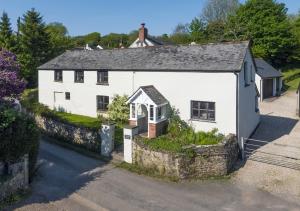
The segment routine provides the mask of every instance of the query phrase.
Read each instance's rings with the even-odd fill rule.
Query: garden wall
[[[28,156],[23,156],[25,157],[20,160],[22,161],[12,164],[10,164],[8,170],[9,174],[8,175],[4,175],[4,163],[0,162],[0,201],[13,194],[17,191],[21,189],[25,189],[27,188],[29,183],[28,160]]]
[[[50,118],[46,118],[38,115],[35,115],[35,119],[38,126],[45,134],[51,137],[59,139],[62,139],[66,141],[74,144],[83,146],[89,150],[96,152],[101,152],[101,130],[96,130],[90,129],[83,127],[78,127],[57,121]]]
[[[158,173],[163,176],[172,177],[176,177],[181,179],[196,178],[205,178],[215,176],[223,176],[228,174],[232,168],[238,157],[238,144],[235,135],[229,135],[220,143],[216,145],[196,146],[191,146],[187,147],[190,148],[195,152],[193,156],[188,156],[187,154],[183,154],[166,152],[160,152],[151,150],[140,141],[138,137],[133,141],[132,151],[133,163],[144,168],[155,170]]]

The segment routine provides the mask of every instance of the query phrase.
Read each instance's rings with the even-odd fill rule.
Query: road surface
[[[25,210],[31,211],[38,210],[70,210],[74,211],[91,210],[120,210],[124,211],[147,210],[165,210],[180,211],[185,210],[194,211],[219,210],[217,211],[242,210],[248,211],[255,210],[273,210],[271,211],[284,210],[295,211],[300,209],[299,205],[281,198],[272,195],[267,192],[253,189],[232,184],[228,181],[185,182],[179,183],[168,182],[137,175],[122,169],[115,168],[112,164],[107,164],[101,161],[84,156],[56,145],[51,144],[42,140],[41,143],[39,159],[40,166],[38,174],[32,186],[32,194],[29,198],[8,209]]]

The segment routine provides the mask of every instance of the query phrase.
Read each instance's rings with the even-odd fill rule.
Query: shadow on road
[[[97,178],[99,179],[104,172],[106,172],[105,167],[108,163],[81,155],[75,152],[49,143],[41,140],[41,143],[38,161],[39,169],[32,185],[32,196],[8,209],[11,210],[31,204],[40,203],[47,203],[61,200],[67,198],[72,194],[85,187]]]

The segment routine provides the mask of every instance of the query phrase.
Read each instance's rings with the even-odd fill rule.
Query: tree
[[[191,40],[191,37],[189,31],[189,24],[178,24],[175,28],[172,35],[170,37],[170,41],[176,44],[190,44]]]
[[[55,57],[61,54],[68,49],[73,47],[74,46],[72,41],[70,37],[68,36],[68,32],[67,28],[61,23],[56,22],[52,23],[51,23],[46,26],[46,30],[50,37],[51,51],[51,57]]]
[[[0,23],[0,47],[4,48],[8,50],[12,50],[14,46],[14,42],[13,31],[12,32],[10,21],[8,17],[7,13],[3,12]]]
[[[86,35],[80,36],[76,36],[78,37],[73,38],[77,46],[85,46],[87,44],[91,47],[95,47],[100,44],[101,38],[101,34],[97,32],[94,32],[90,33]]]
[[[287,9],[283,3],[278,3],[274,0],[248,0],[245,4],[240,6],[235,15],[229,17],[228,24],[228,33],[233,39],[244,40],[244,39],[253,40],[253,47],[252,49],[255,56],[262,57],[269,60],[275,64],[279,65],[280,64],[287,61],[287,59],[292,53],[295,48],[296,41],[291,31],[291,26],[287,18]]]
[[[129,39],[127,34],[123,34],[111,33],[107,35],[102,37],[101,42],[100,41],[101,46],[108,49],[119,48],[121,43],[124,47],[128,47],[131,43],[129,43],[128,39]]]
[[[237,9],[239,6],[239,1],[237,0],[207,0],[207,1],[202,11],[202,16],[203,20],[207,23],[214,22],[225,22],[228,16],[234,14]]]
[[[191,36],[191,40],[194,42],[204,42],[205,38],[205,25],[201,19],[199,18],[194,18],[190,24],[189,27],[189,32]]]
[[[0,101],[2,101],[6,98],[17,97],[22,93],[25,88],[25,83],[19,76],[19,64],[17,63],[17,59],[15,55],[12,53],[4,49],[0,49]]]
[[[46,28],[41,15],[35,9],[31,9],[24,15],[20,24],[20,47],[21,49],[19,53],[19,58],[21,65],[21,70],[22,75],[28,82],[29,87],[35,87],[37,84],[37,67],[42,64],[46,62],[50,58],[51,54],[50,47],[50,39],[49,35],[46,30]]]

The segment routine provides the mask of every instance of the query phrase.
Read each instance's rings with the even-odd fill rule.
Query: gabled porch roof
[[[133,102],[137,99],[141,92],[145,94],[149,99],[150,100],[157,106],[159,106],[164,105],[168,103],[168,101],[153,85],[149,85],[147,86],[143,86],[139,87],[137,91],[131,96],[129,98],[127,102],[128,104]]]

